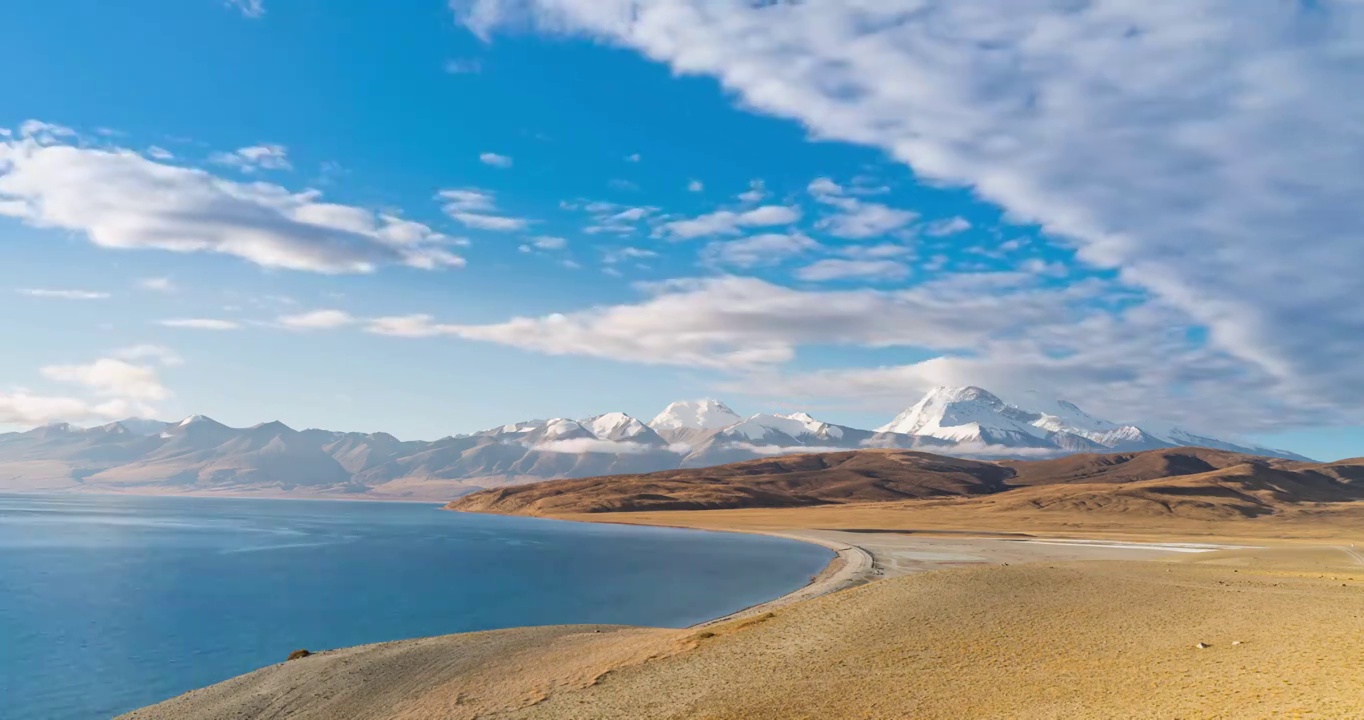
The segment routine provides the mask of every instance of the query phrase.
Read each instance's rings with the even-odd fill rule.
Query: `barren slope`
[[[994,511],[1095,513],[1211,520],[1264,516],[1305,505],[1364,500],[1364,459],[1322,464],[1295,462],[1196,448],[1101,455],[1082,455],[1047,461],[978,462],[909,451],[870,450],[757,460],[710,468],[560,481],[474,493],[449,504],[453,510],[533,515],[567,515],[698,510],[782,508],[913,501],[909,505],[940,506],[945,504]]]
[[[871,450],[790,456],[741,462],[717,467],[545,482],[532,485],[496,489],[470,495],[449,505],[454,510],[535,515],[545,514],[717,509],[755,507],[795,507],[832,503],[893,501],[919,498],[984,494],[1002,491],[1012,471],[996,464],[938,456],[920,452]]]

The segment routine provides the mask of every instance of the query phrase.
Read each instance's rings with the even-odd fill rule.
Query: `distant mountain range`
[[[236,429],[199,415],[174,424],[137,419],[88,428],[57,424],[0,436],[0,491],[74,491],[364,497],[443,500],[481,489],[559,478],[574,478],[704,467],[783,454],[869,448],[911,449],[978,459],[1037,458],[1084,452],[1123,452],[1190,446],[1307,461],[1292,453],[1223,441],[1178,430],[1158,432],[1098,419],[1063,400],[1035,412],[1010,405],[980,387],[936,388],[881,429],[864,430],[820,421],[805,413],[759,414],[744,419],[716,400],[673,403],[648,423],[619,412],[583,419],[530,420],[432,442],[403,441],[384,433],[346,433],[312,429],[299,431],[277,422]]]

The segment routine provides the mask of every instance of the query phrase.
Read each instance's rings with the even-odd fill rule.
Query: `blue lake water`
[[[324,649],[404,638],[527,625],[589,623],[685,626],[766,600],[801,586],[832,557],[818,546],[767,537],[459,514],[420,504],[218,499],[0,495],[0,715],[9,720],[82,720],[104,718],[276,662],[296,648]]]

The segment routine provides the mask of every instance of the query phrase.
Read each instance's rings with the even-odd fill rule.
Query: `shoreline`
[[[449,511],[462,514],[528,518],[553,521],[643,527],[662,527],[699,532],[768,536],[820,546],[833,551],[834,555],[824,567],[800,587],[778,596],[711,619],[700,621],[683,629],[698,629],[734,620],[825,595],[869,582],[873,579],[875,556],[859,545],[817,537],[798,531],[772,531],[745,529],[700,528],[677,525],[661,525],[604,520],[600,521],[571,518],[532,516],[509,516],[498,513],[485,513],[457,510]]]
[[[818,545],[834,551],[835,555],[825,567],[800,588],[767,601],[755,604],[713,619],[691,625],[688,629],[699,629],[743,618],[836,592],[872,581],[875,560],[872,554],[860,546],[793,533],[763,532],[747,532],[736,530],[727,532],[770,536]]]
[[[855,543],[817,536],[815,532],[843,532],[808,528],[775,530],[740,527],[700,527],[676,524],[587,519],[580,517],[531,516],[511,515],[517,517],[563,522],[664,528],[704,532],[768,536],[821,546],[836,553],[829,563],[800,587],[766,601],[756,603],[721,616],[689,625],[684,629],[699,630],[764,613],[890,577],[878,566],[886,564],[876,551]],[[1172,539],[1164,542],[1144,540],[1122,540],[1104,536],[1104,532],[1090,532],[1088,537],[1078,538],[971,530],[947,530],[933,529],[913,531],[888,529],[872,532],[856,532],[869,538],[896,537],[915,540],[926,539],[992,540],[1075,549],[1117,549],[1152,553],[1153,557],[1140,558],[1146,560],[1191,552],[1174,548],[1180,545],[1196,545]],[[1261,548],[1253,545],[1208,545],[1205,551]],[[944,570],[959,566],[959,563],[935,561],[926,570]],[[507,516],[502,514],[459,510],[449,510],[461,514]]]
[[[1038,672],[1036,657],[1064,658],[1063,667],[1099,665],[1137,687],[1156,669],[1172,682],[1198,672],[1199,687],[1232,688],[1220,654],[1237,653],[1260,665],[1303,653],[1318,657],[1321,627],[1337,628],[1337,645],[1354,634],[1349,607],[1364,583],[1364,557],[1337,541],[1328,547],[1200,542],[1118,540],[1102,529],[1076,537],[967,530],[929,532],[839,530],[813,525],[785,528],[703,527],[604,517],[530,518],[760,535],[819,545],[836,554],[808,583],[779,597],[682,628],[563,625],[513,628],[325,650],[303,660],[279,663],[127,714],[138,720],[218,720],[223,717],[296,717],[302,720],[390,720],[435,717],[466,720],[490,716],[535,720],[632,720],[678,716],[679,708],[707,708],[726,717],[765,717],[785,703],[836,718],[874,702],[901,717],[992,717],[1056,686],[1055,674]],[[1075,701],[1093,711],[1076,718],[1131,716],[1134,708],[1149,708],[1149,695],[1115,697],[1103,687],[1070,683]],[[1284,708],[1355,681],[1348,673],[1323,681],[1314,661],[1294,671],[1306,691],[1284,694]],[[1305,594],[1323,601],[1308,607],[1321,618],[1310,633],[1285,633],[1283,622],[1262,623],[1261,616],[1297,617]],[[1160,697],[1169,717],[1189,715],[1188,696],[1173,691]],[[963,714],[962,686],[971,688],[974,713]],[[996,681],[1001,667],[1023,681],[1001,685]],[[679,698],[659,698],[661,685],[678,689]],[[1237,692],[1220,699],[1230,704],[1255,695]],[[754,657],[764,657],[765,672],[752,674]],[[1277,680],[1254,691],[1285,692]],[[696,679],[726,677],[719,686]],[[723,714],[741,707],[758,714]],[[811,654],[810,641],[828,650]],[[1184,613],[1171,622],[1169,607]],[[1331,707],[1355,709],[1349,700]]]

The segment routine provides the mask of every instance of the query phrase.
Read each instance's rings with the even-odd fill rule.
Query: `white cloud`
[[[1324,406],[1356,419],[1364,394],[1358,359],[1364,352],[1364,316],[1358,309],[1364,266],[1364,217],[1353,210],[1364,189],[1364,96],[1359,93],[1358,57],[1364,48],[1364,2],[1251,0],[1016,2],[1005,0],[887,0],[840,3],[757,3],[687,0],[453,0],[458,19],[485,36],[501,25],[524,21],[544,31],[580,33],[634,49],[680,73],[714,76],[749,109],[798,120],[818,137],[879,147],[905,163],[928,182],[965,186],[1004,209],[1014,221],[1035,222],[1078,245],[1080,261],[1119,272],[1121,278],[1206,331],[1212,345],[1270,379],[1256,390],[1265,417],[1276,403],[1305,410]]]
[[[583,231],[588,234],[614,234],[625,235],[637,233],[640,229],[640,224],[655,216],[659,208],[651,206],[629,206],[607,202],[591,202],[581,208],[591,216],[592,221]]]
[[[797,291],[755,279],[728,276],[638,285],[651,296],[637,304],[607,306],[486,325],[441,324],[428,314],[383,319],[370,326],[374,333],[412,337],[450,336],[497,343],[555,355],[583,355],[628,362],[716,368],[755,367],[789,362],[800,344],[833,344],[893,347],[962,348],[1025,323],[1069,320],[1082,310],[1072,306],[1074,290],[1031,290],[1026,287],[1027,277],[1010,274],[1005,278],[990,276],[957,278],[894,293],[866,290],[822,292]]]
[[[726,443],[726,447],[745,451],[764,456],[777,456],[797,454],[846,452],[848,447],[826,446],[791,446],[757,445],[749,443],[737,443]]]
[[[957,216],[951,218],[939,220],[929,223],[924,230],[927,235],[935,237],[945,237],[963,232],[972,228],[972,224],[964,218]]]
[[[610,234],[626,235],[635,234],[639,229],[631,225],[589,225],[583,228],[584,233],[589,235]]]
[[[138,288],[149,291],[170,294],[179,290],[170,277],[150,277],[139,279],[136,284]]]
[[[606,440],[591,438],[575,438],[540,443],[532,446],[534,450],[542,452],[571,454],[592,453],[623,454],[644,454],[659,451],[655,447],[638,443]]]
[[[1057,262],[1048,262],[1038,258],[1032,258],[1023,262],[1019,269],[1024,272],[1047,277],[1064,277],[1069,274],[1069,267],[1063,263]]]
[[[81,232],[99,247],[115,249],[156,249],[183,253],[204,252],[232,255],[266,267],[328,273],[372,272],[380,264],[397,263],[426,268],[460,266],[464,261],[446,249],[452,240],[422,224],[352,206],[324,202],[317,191],[294,193],[274,184],[230,182],[201,170],[156,163],[132,151],[49,145],[23,139],[0,143],[0,214],[14,216],[33,226]]]
[[[67,397],[56,397],[36,395],[26,391],[0,391],[0,425],[37,426],[61,421],[68,422],[81,422],[96,417],[108,419],[105,415],[97,414],[90,403],[80,399]]]
[[[148,344],[143,344],[122,348],[114,351],[112,355],[117,359],[129,361],[152,360],[164,366],[177,366],[183,364],[183,358],[173,350],[164,346]]]
[[[816,282],[853,279],[870,280],[903,280],[909,275],[909,269],[902,263],[889,260],[870,260],[824,259],[796,271],[796,276],[802,280]]]
[[[106,292],[70,289],[26,288],[16,289],[18,294],[39,298],[74,300],[98,300],[107,299],[112,296]]]
[[[511,157],[491,152],[484,152],[479,156],[480,162],[486,165],[504,169],[513,167],[514,162]]]
[[[374,334],[398,337],[418,338],[431,337],[447,333],[444,326],[434,322],[434,317],[428,314],[413,314],[415,315],[379,317],[369,321],[366,330]]]
[[[764,181],[760,179],[755,179],[750,181],[748,190],[736,196],[742,203],[755,204],[760,202],[766,198],[768,194]]]
[[[866,202],[849,199],[842,213],[822,219],[817,223],[817,227],[837,237],[852,239],[862,239],[882,236],[903,229],[917,218],[917,214],[913,212],[889,207],[883,204]]]
[[[494,195],[490,192],[474,188],[440,190],[436,198],[445,201],[444,209],[448,212],[488,212],[496,210],[495,199]]]
[[[816,226],[834,236],[847,239],[862,239],[880,236],[903,229],[916,220],[919,215],[911,211],[896,209],[880,203],[868,202],[851,196],[855,193],[826,177],[822,177],[810,182],[807,188],[811,195],[819,202],[839,208],[841,212],[821,219]]]
[[[642,161],[642,157],[639,153],[636,153],[626,156],[625,161],[631,163],[638,163]]]
[[[334,309],[324,309],[307,312],[280,316],[275,320],[279,325],[290,330],[301,331],[334,329],[347,326],[357,322],[356,318],[343,311]]]
[[[566,248],[568,244],[567,240],[561,237],[551,236],[539,236],[531,239],[530,246],[536,249],[548,251],[558,250],[562,250]]]
[[[188,329],[195,329],[219,331],[227,331],[241,329],[241,324],[235,321],[205,318],[180,318],[161,320],[158,324],[166,327]]]
[[[699,180],[690,180],[687,186],[687,191],[695,193],[703,192],[705,188],[704,183]]]
[[[628,260],[639,260],[659,257],[659,253],[651,250],[633,247],[624,247],[608,250],[603,253],[603,263],[609,265],[616,264]]]
[[[64,395],[42,395],[26,389],[0,390],[0,425],[42,425],[58,422],[103,422],[130,417],[152,417],[158,412],[153,404],[171,398],[172,394],[161,382],[156,366],[170,367],[180,364],[181,358],[170,349],[153,345],[140,345],[114,351],[114,357],[101,358],[87,364],[53,365],[40,368],[39,372],[46,380],[77,386],[83,389],[89,397],[75,397]],[[150,360],[154,364],[143,364],[140,360]]]
[[[661,226],[656,234],[661,237],[668,237],[681,240],[718,235],[730,235],[739,234],[743,228],[788,225],[800,220],[802,213],[798,207],[790,206],[766,205],[742,212],[726,211],[718,211],[690,219],[669,222]]]
[[[19,128],[19,136],[24,139],[28,139],[43,145],[55,143],[64,138],[76,138],[77,132],[71,128],[57,124],[30,119],[23,122]]]
[[[453,59],[447,60],[443,66],[444,71],[448,74],[456,75],[481,73],[483,68],[481,60],[469,58],[463,59]]]
[[[102,358],[89,364],[48,366],[41,369],[42,375],[51,380],[82,385],[98,396],[118,398],[134,401],[154,402],[167,399],[171,394],[161,383],[154,368],[135,364],[116,358]]]
[[[842,195],[844,191],[843,187],[828,177],[820,177],[810,182],[807,187],[808,192],[817,197],[838,196]]]
[[[533,222],[529,219],[493,214],[498,212],[493,193],[475,188],[442,189],[436,197],[443,202],[442,209],[448,216],[469,228],[501,232],[509,232],[523,230]]]
[[[721,385],[719,389],[780,398],[820,398],[887,414],[899,411],[926,390],[938,385],[981,385],[1020,402],[1035,396],[1049,400],[1060,394],[1078,403],[1088,412],[1117,421],[1143,423],[1153,418],[1211,432],[1263,432],[1281,429],[1284,422],[1324,423],[1333,412],[1329,406],[1291,408],[1271,400],[1269,405],[1281,413],[1265,416],[1266,399],[1256,391],[1269,379],[1265,373],[1215,348],[1188,346],[1179,310],[1147,305],[1115,315],[1099,314],[1042,320],[1029,324],[1025,333],[1006,333],[971,346],[968,354],[939,357],[915,363],[872,368],[848,368],[785,373],[762,370]]]
[[[708,244],[702,253],[702,260],[709,264],[724,265],[743,268],[748,268],[765,265],[775,265],[808,252],[820,249],[820,244],[802,233],[795,232],[788,234],[764,234],[731,241],[719,241]]]
[[[288,170],[293,168],[288,158],[287,147],[276,144],[265,144],[255,146],[243,147],[231,152],[213,153],[209,160],[215,163],[234,167],[246,173],[250,173],[260,170]]]
[[[451,217],[469,228],[483,230],[501,232],[509,232],[523,230],[528,227],[530,221],[520,218],[472,213],[460,213],[449,213]]]
[[[173,160],[175,157],[172,152],[159,146],[151,146],[147,148],[146,153],[151,159],[162,161]]]
[[[657,208],[647,207],[630,207],[606,218],[605,222],[609,223],[616,222],[637,222],[647,217],[658,209]]]
[[[225,4],[230,7],[237,9],[244,17],[255,19],[263,17],[265,13],[264,0],[225,0]]]

